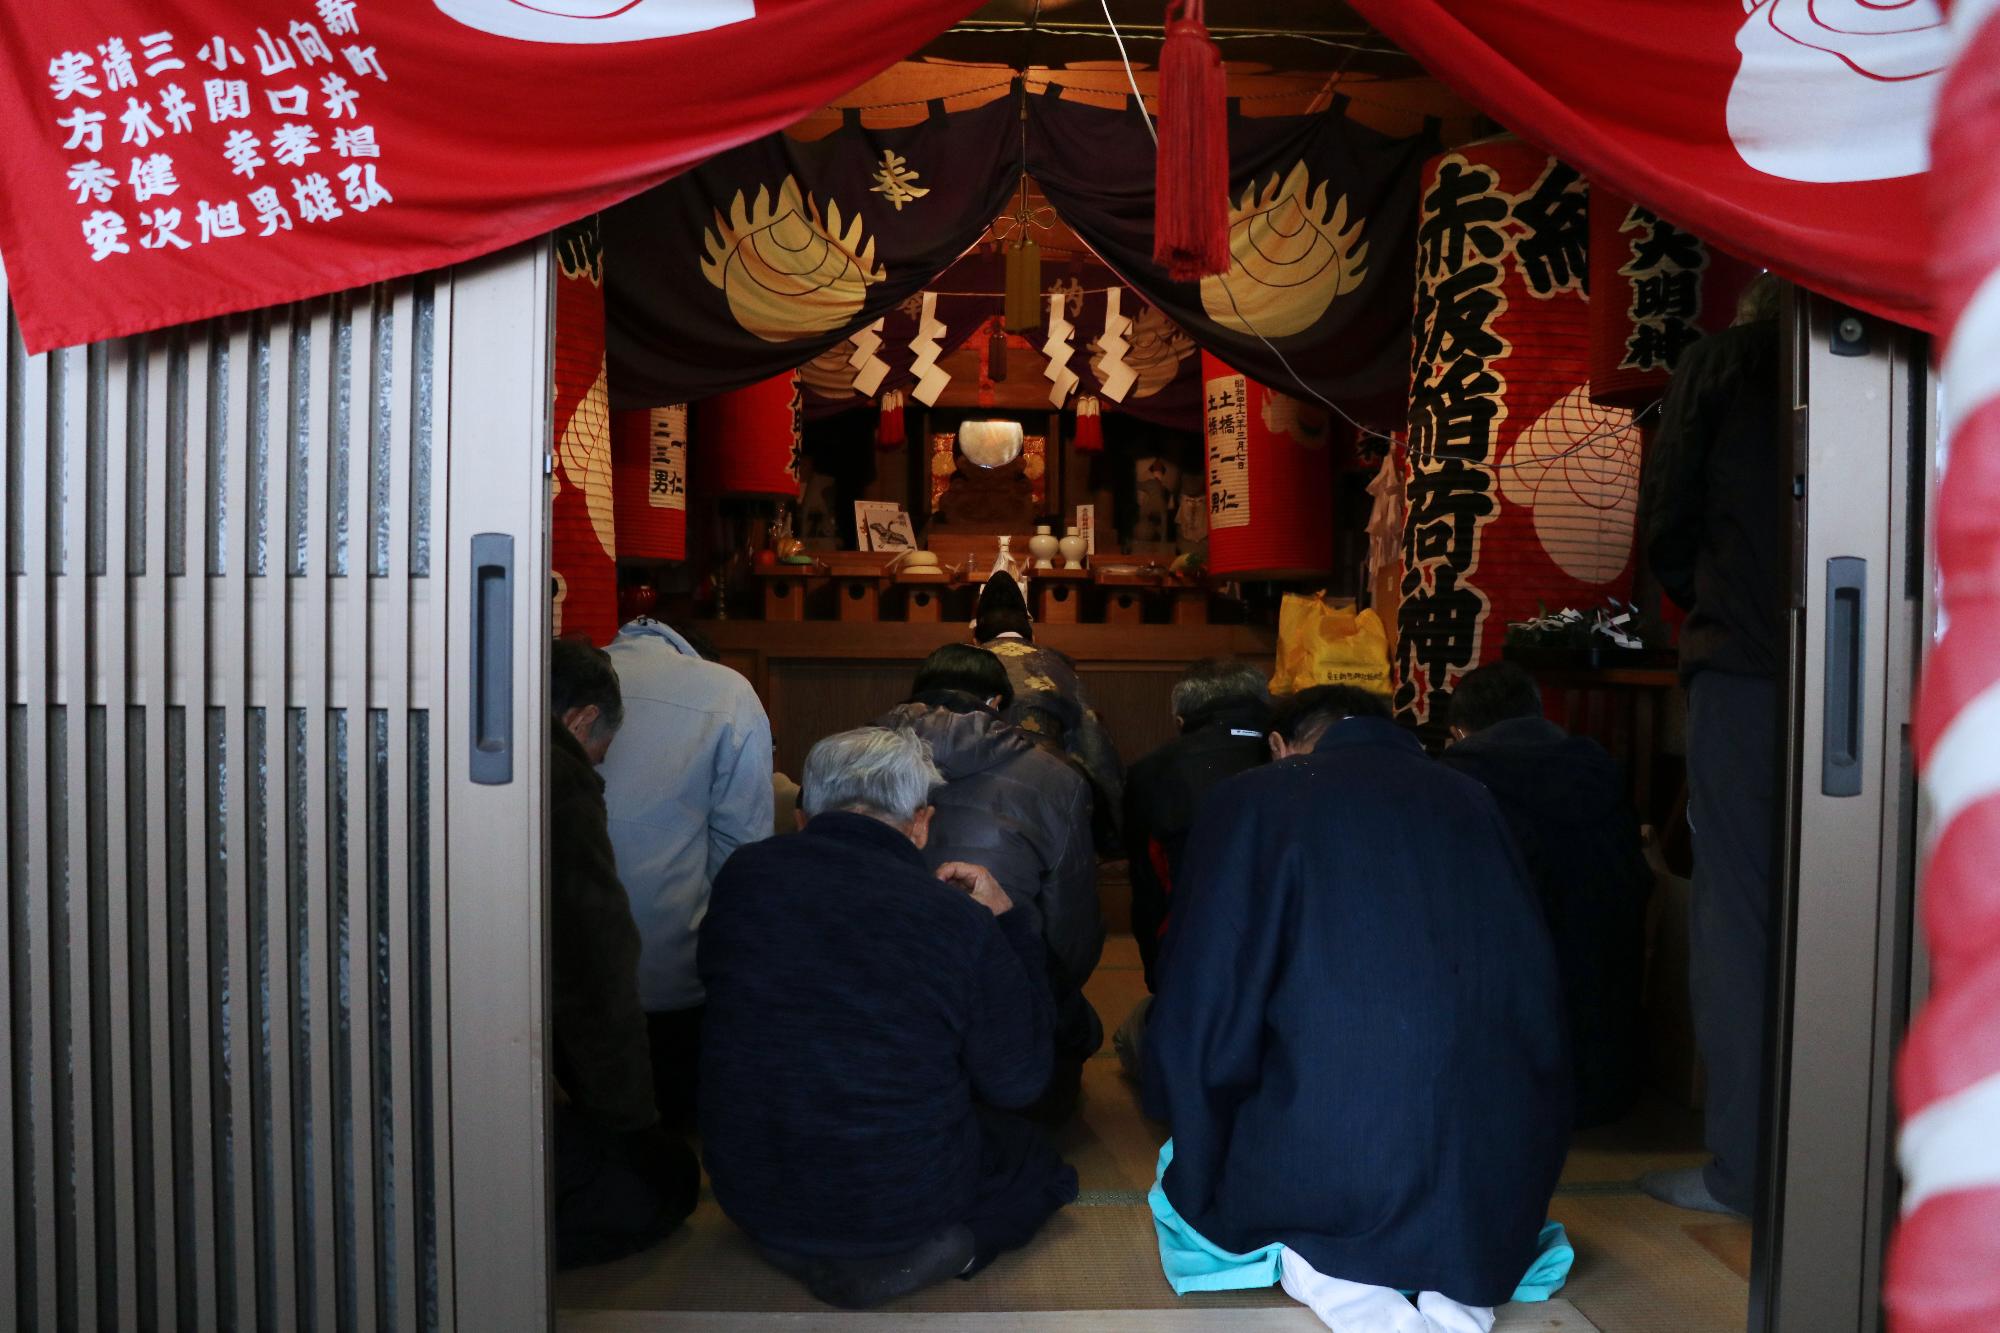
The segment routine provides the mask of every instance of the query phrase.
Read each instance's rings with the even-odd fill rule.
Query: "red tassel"
[[[906,443],[904,406],[905,394],[899,390],[891,390],[881,395],[876,442],[879,450],[890,451],[903,447]]]
[[[1073,446],[1079,452],[1102,452],[1104,445],[1100,399],[1093,395],[1083,395],[1077,399]]]
[[[1194,281],[1229,270],[1228,201],[1229,177],[1226,72],[1203,23],[1203,0],[1169,0],[1160,66],[1154,260],[1176,281]]]

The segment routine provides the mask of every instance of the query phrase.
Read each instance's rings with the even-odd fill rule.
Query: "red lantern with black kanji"
[[[689,408],[696,467],[703,477],[704,495],[797,498],[801,492],[802,458],[801,398],[795,371],[698,402]]]
[[[1526,144],[1508,138],[1470,146],[1432,159],[1422,177],[1407,498],[1398,620],[1398,709],[1418,721],[1431,719],[1460,675],[1501,655],[1508,624],[1567,607],[1586,612],[1630,593],[1641,444],[1629,410],[1592,403],[1589,391],[1590,301],[1585,291],[1589,230],[1587,185],[1574,170]]]
[[[1334,556],[1332,517],[1334,463],[1325,411],[1255,382],[1206,352],[1202,359],[1208,476],[1209,571],[1239,577],[1303,577],[1331,570]]]
[[[603,252],[595,217],[565,229],[558,240],[553,371],[555,452],[552,480],[551,549],[554,629],[558,635],[581,636],[600,644],[609,642],[619,627],[612,453],[606,377]]]
[[[1753,266],[1715,250],[1699,238],[1638,205],[1601,189],[1592,189],[1590,203],[1590,398],[1601,404],[1642,410],[1661,399],[1679,357],[1692,342],[1731,323],[1738,297],[1759,271]]]
[[[617,544],[621,556],[661,560],[685,559],[687,486],[687,408],[682,404],[651,409],[616,412],[613,417],[613,443]]]

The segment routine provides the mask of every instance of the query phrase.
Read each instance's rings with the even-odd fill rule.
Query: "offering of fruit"
[[[761,549],[755,553],[752,562],[754,569],[759,572],[767,571],[775,567],[778,562],[778,554],[770,549]]]
[[[785,536],[780,538],[776,544],[776,553],[779,558],[789,560],[805,551],[804,541],[794,536]]]

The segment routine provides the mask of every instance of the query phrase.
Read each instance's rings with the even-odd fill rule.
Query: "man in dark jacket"
[[[933,868],[951,861],[967,861],[987,868],[1047,945],[1047,977],[1055,1007],[1055,1070],[1039,1112],[1049,1119],[1065,1119],[1076,1103],[1084,1061],[1102,1045],[1102,1024],[1082,992],[1101,955],[1104,937],[1090,824],[1091,798],[1088,785],[1070,764],[1037,745],[1027,733],[1002,719],[1013,688],[1001,663],[990,651],[953,643],[936,650],[918,671],[911,700],[881,719],[882,726],[909,728],[927,743],[945,783],[932,797],[936,810],[925,854]]]
[[[1195,822],[1162,965],[1145,1060],[1148,1109],[1172,1127],[1172,1160],[1162,1180],[1167,1202],[1204,1240],[1235,1255],[1284,1246],[1287,1290],[1364,1328],[1422,1327],[1399,1290],[1419,1292],[1419,1309],[1439,1327],[1490,1326],[1490,1307],[1507,1301],[1539,1253],[1539,1235],[1567,1147],[1571,1099],[1559,980],[1540,910],[1498,808],[1479,784],[1430,761],[1375,694],[1329,685],[1300,693],[1279,718],[1283,758],[1218,784]]]
[[[554,1076],[563,1094],[555,1112],[556,1256],[560,1267],[608,1261],[635,1252],[662,1238],[691,1213],[699,1196],[700,1169],[691,1151],[662,1128],[654,1099],[646,1023],[636,986],[640,941],[609,842],[603,782],[597,771],[623,720],[622,691],[607,654],[585,643],[566,639],[552,645],[549,768],[551,1029]]]
[[[1604,1123],[1629,1111],[1637,1093],[1640,1070],[1646,909],[1653,882],[1618,763],[1593,739],[1571,735],[1545,717],[1533,676],[1515,664],[1500,661],[1477,669],[1460,679],[1449,708],[1452,743],[1442,762],[1480,782],[1496,799],[1537,890],[1552,936],[1569,1022],[1578,1126]]]
[[[1264,673],[1250,663],[1233,659],[1205,659],[1192,664],[1172,690],[1171,705],[1179,735],[1132,766],[1127,777],[1124,826],[1132,894],[1131,919],[1149,990],[1157,990],[1155,966],[1188,836],[1206,793],[1220,780],[1267,762],[1271,704]]]
[[[1681,633],[1681,672],[1688,694],[1689,817],[1695,858],[1690,926],[1690,990],[1697,1041],[1706,1067],[1705,1138],[1714,1158],[1706,1167],[1655,1173],[1641,1181],[1647,1192],[1676,1206],[1747,1214],[1753,1206],[1761,1150],[1761,1094],[1767,1071],[1766,998],[1779,776],[1779,684],[1785,665],[1782,599],[1787,570],[1786,463],[1780,411],[1776,280],[1765,278],[1751,285],[1735,326],[1689,347],[1676,372],[1645,465],[1640,506],[1649,559],[1666,592],[1691,613]]]
[[[1018,1247],[1077,1192],[1076,1178],[1033,1124],[999,1110],[1031,1103],[1049,1079],[1051,1006],[1042,972],[1044,947],[1032,923],[982,868],[959,862],[929,870],[922,855],[934,820],[929,798],[943,782],[922,741],[907,731],[866,728],[823,739],[809,752],[803,772],[800,833],[739,848],[717,877],[697,956],[708,999],[698,1096],[705,1155],[718,1202],[774,1262],[832,1305],[866,1309],[949,1276],[971,1274],[1005,1249]]]
[[[1089,780],[1093,795],[1093,834],[1105,854],[1116,854],[1124,777],[1121,761],[1105,727],[1087,697],[1072,661],[1059,651],[1037,644],[1022,589],[1004,570],[990,577],[980,591],[974,625],[974,641],[999,657],[1012,685],[1011,701],[1001,710],[1007,721],[1022,728],[1057,753],[1067,756]]]

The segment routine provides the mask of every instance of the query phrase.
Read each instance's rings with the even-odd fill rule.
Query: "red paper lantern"
[[[1519,141],[1501,140],[1459,149],[1428,162],[1423,177],[1409,447],[1410,472],[1398,619],[1398,709],[1422,722],[1466,671],[1500,656],[1508,623],[1568,607],[1586,610],[1629,595],[1641,438],[1628,410],[1593,404],[1589,395],[1590,302],[1585,292],[1588,188],[1575,171]]]
[[[1304,577],[1333,568],[1333,460],[1325,411],[1252,381],[1206,352],[1202,359],[1208,463],[1209,568],[1212,573],[1256,577]]]
[[[645,410],[615,412],[612,426],[618,551],[621,556],[663,560],[685,559],[687,476],[687,408],[681,404]]]
[[[1712,249],[1705,242],[1642,207],[1602,189],[1592,189],[1590,204],[1590,397],[1597,403],[1639,409],[1662,399],[1672,371],[1686,347],[1705,334],[1728,326],[1738,297],[1759,271],[1753,266]]]
[[[691,411],[697,469],[716,495],[797,498],[801,493],[801,398],[795,371],[696,403]]]
[[[556,449],[552,476],[551,557],[556,634],[588,637],[593,643],[608,643],[619,627],[612,455],[607,391],[601,244],[594,221],[566,230],[558,249],[559,271],[556,283],[553,377]]]

